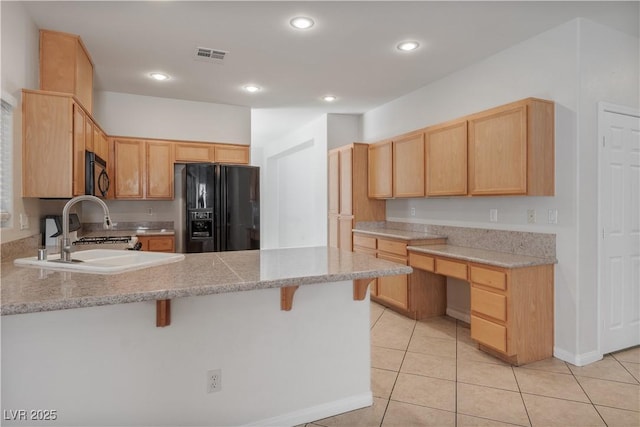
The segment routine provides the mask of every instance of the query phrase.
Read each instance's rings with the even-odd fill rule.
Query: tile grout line
[[[593,402],[592,398],[589,395],[574,373],[570,366],[566,366],[568,367],[570,372],[574,379],[589,401],[593,408],[596,412],[606,427],[608,425],[604,418],[596,406]],[[566,361],[565,364],[567,363]]]
[[[533,423],[527,407],[526,403],[524,399],[523,393],[520,387],[516,373],[512,364],[511,369],[511,370],[517,386],[518,387],[518,391],[522,401],[525,412],[527,415],[529,421],[529,425],[533,427]]]
[[[640,379],[636,378],[635,376],[622,362],[630,363],[634,363],[636,362],[622,361],[621,361],[616,358],[614,353],[610,353],[610,354],[614,360],[620,364],[631,376],[631,377],[635,379],[638,384],[640,384]]]
[[[407,352],[416,327],[417,321],[414,321],[413,328],[405,349],[403,355],[400,365],[396,374],[396,378],[391,389],[383,415],[380,422],[380,427],[382,427],[387,411],[391,401],[392,394],[398,380],[401,369],[403,364],[406,357]]]

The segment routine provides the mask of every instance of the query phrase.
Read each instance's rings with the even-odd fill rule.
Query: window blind
[[[15,103],[11,97],[3,93],[1,101],[0,145],[0,227],[4,228],[11,227],[12,223],[13,185],[12,161],[13,143],[13,110]]]

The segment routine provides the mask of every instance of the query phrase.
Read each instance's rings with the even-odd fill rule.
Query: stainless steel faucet
[[[72,262],[71,253],[72,245],[69,236],[69,212],[71,207],[77,203],[83,201],[92,201],[98,203],[103,208],[104,214],[104,221],[103,225],[105,229],[111,229],[112,225],[108,208],[106,204],[100,198],[90,195],[82,195],[70,199],[64,206],[62,214],[62,223],[63,233],[60,245],[60,260],[64,262]]]

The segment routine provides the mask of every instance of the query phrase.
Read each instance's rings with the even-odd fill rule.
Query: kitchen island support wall
[[[155,301],[6,316],[2,318],[2,341],[11,345],[2,345],[2,411],[32,408],[57,410],[57,425],[295,425],[371,405],[370,380],[369,301],[353,301],[353,284],[349,281],[298,287],[292,311],[281,311],[277,303],[281,289],[272,289],[173,299],[171,327],[154,328]],[[223,374],[220,392],[208,394],[206,388],[206,371],[219,368]]]

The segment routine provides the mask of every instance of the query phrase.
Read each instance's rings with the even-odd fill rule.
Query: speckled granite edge
[[[389,229],[366,230],[356,229],[354,231],[361,234],[376,236],[386,237],[394,239],[404,240],[409,241],[420,240],[443,239],[447,238],[444,236],[431,234],[431,233],[401,230]]]
[[[427,254],[440,256],[465,261],[511,269],[516,268],[529,267],[542,265],[557,264],[556,258],[546,258],[534,257],[482,249],[452,246],[453,245],[427,245],[425,246],[408,246],[408,250]]]
[[[384,233],[390,230],[402,230],[420,232],[443,236],[447,237],[447,245],[468,247],[535,257],[556,259],[556,234],[511,231],[461,227],[395,222],[358,222],[355,229],[366,231],[372,231],[384,229]]]
[[[112,231],[126,231],[142,229],[154,230],[169,229],[174,230],[174,221],[153,221],[131,222],[123,222],[121,221],[116,223]],[[104,231],[103,224],[101,223],[82,223],[82,231],[87,232]]]
[[[7,262],[2,264],[2,304],[0,308],[0,315],[20,314],[167,299],[303,285],[309,285],[406,274],[413,272],[411,267],[362,254],[343,252],[329,248],[327,272],[308,271],[291,257],[297,254],[305,259],[318,260],[318,256],[312,256],[328,249],[323,247],[267,251],[263,254],[252,251],[210,254],[188,254],[182,262],[147,268],[120,274],[104,275],[55,271],[42,277],[42,271],[36,267],[19,267]],[[212,278],[203,280],[202,274]],[[308,264],[313,268],[315,260]],[[264,277],[271,274],[277,274],[273,277]],[[271,263],[272,268],[264,265]],[[253,278],[257,274],[261,277]]]

